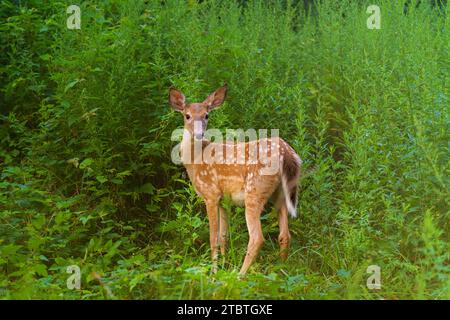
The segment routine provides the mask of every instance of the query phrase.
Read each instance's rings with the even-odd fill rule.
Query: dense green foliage
[[[259,1],[127,1],[81,1],[82,30],[68,30],[66,24],[68,2],[2,1],[0,5],[0,177],[0,298],[92,299],[247,298],[325,299],[329,298],[450,299],[449,273],[448,154],[449,73],[447,7],[411,6],[405,16],[402,1],[376,1],[381,7],[381,30],[371,30],[366,27],[368,1],[326,1],[311,8],[310,13],[290,2],[263,4]],[[260,256],[244,280],[237,277],[248,239],[243,209],[224,204],[231,213],[230,248],[226,262],[215,276],[210,274],[208,226],[204,207],[180,167],[170,161],[172,131],[182,125],[181,117],[170,109],[167,100],[168,88],[173,85],[181,89],[193,102],[202,99],[225,81],[230,89],[225,105],[211,114],[210,128],[277,128],[303,159],[305,169],[316,168],[301,180],[299,218],[289,220],[294,243],[288,260],[282,264],[278,258],[276,214],[268,208],[262,218],[266,241]],[[380,265],[382,290],[368,290],[366,285],[368,265]],[[68,265],[79,265],[82,273],[81,290],[67,290]]]

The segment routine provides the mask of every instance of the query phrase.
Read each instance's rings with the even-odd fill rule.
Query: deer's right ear
[[[176,111],[182,112],[184,110],[185,106],[185,97],[182,92],[181,92],[174,88],[170,88],[169,93],[169,102],[173,109]]]

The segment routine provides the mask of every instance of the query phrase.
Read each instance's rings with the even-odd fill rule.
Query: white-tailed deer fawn
[[[208,120],[208,113],[222,104],[228,91],[225,85],[211,94],[202,103],[187,103],[184,94],[174,88],[170,88],[169,101],[172,107],[183,114],[185,134],[181,143],[181,158],[196,191],[205,201],[209,221],[211,254],[213,262],[213,273],[217,270],[218,247],[225,255],[228,224],[227,213],[220,205],[221,198],[225,195],[229,195],[235,204],[245,204],[245,215],[249,236],[247,252],[240,273],[245,274],[256,257],[264,241],[260,219],[261,214],[267,201],[272,197],[278,212],[280,256],[283,260],[287,258],[290,241],[290,234],[288,226],[288,212],[295,217],[297,202],[297,189],[300,172],[301,160],[294,150],[281,138],[269,138],[246,142],[210,142],[204,138]],[[263,154],[279,162],[277,169],[269,174],[262,172],[267,165],[267,161],[261,161]],[[213,161],[203,158],[204,152],[208,149],[211,157],[217,160],[219,154],[227,158],[245,159],[245,161]]]

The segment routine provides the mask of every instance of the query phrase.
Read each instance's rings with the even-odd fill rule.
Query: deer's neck
[[[203,153],[203,149],[211,142],[207,140],[195,140],[189,132],[185,130],[181,144],[180,150],[181,160],[184,166],[188,169],[204,163],[202,157]]]

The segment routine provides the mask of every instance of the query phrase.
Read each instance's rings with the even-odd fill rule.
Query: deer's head
[[[208,96],[202,103],[187,103],[184,94],[177,89],[171,88],[169,94],[169,102],[173,109],[183,114],[184,122],[184,128],[196,139],[201,140],[205,133],[208,121],[208,113],[212,110],[220,106],[224,101],[227,91],[227,84],[219,88]]]

